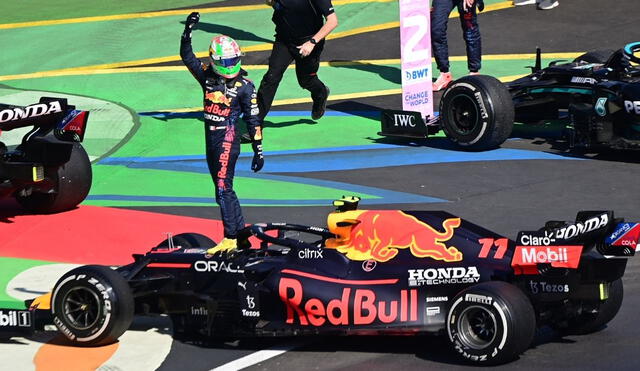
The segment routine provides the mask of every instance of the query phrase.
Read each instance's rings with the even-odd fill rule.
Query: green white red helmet
[[[235,40],[225,35],[220,35],[213,38],[209,50],[211,62],[214,72],[223,77],[228,78],[236,77],[240,73],[241,65],[241,59],[242,53],[239,46]]]

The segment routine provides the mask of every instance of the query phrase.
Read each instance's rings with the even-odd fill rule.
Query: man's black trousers
[[[295,63],[296,74],[299,85],[303,88],[311,92],[311,96],[314,101],[323,98],[326,93],[324,85],[319,79],[317,75],[320,62],[320,56],[324,46],[324,40],[319,42],[314,48],[311,54],[303,58],[300,54],[296,44],[276,40],[273,46],[272,52],[269,59],[269,68],[266,74],[264,75],[257,93],[261,120],[265,117],[269,111],[273,102],[279,84],[286,70],[293,60]]]

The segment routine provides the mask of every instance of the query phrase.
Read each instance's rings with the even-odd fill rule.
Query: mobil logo
[[[357,326],[361,325],[399,323],[414,323],[418,321],[418,289],[404,289],[390,290],[388,286],[397,284],[398,279],[382,280],[341,280],[288,269],[281,272],[285,274],[292,274],[298,277],[281,277],[278,286],[279,296],[286,309],[286,323],[292,325],[313,326],[317,327],[326,325],[343,326]],[[318,289],[319,281],[326,281],[322,288]],[[308,284],[310,292],[304,289]],[[331,286],[325,286],[327,282],[331,282]],[[379,287],[385,290],[375,290]]]
[[[560,268],[572,268],[574,269],[578,267],[583,247],[582,245],[569,245],[565,246],[516,246],[511,265],[521,274],[537,274],[537,264],[549,264],[553,267]]]
[[[330,214],[328,222],[330,228],[338,237],[326,240],[326,248],[334,248],[343,253],[350,259],[358,261],[373,260],[380,262],[386,262],[394,258],[398,253],[398,249],[409,249],[412,255],[419,258],[430,258],[450,262],[462,261],[462,253],[454,246],[447,246],[447,242],[453,237],[455,229],[461,225],[461,218],[451,218],[443,220],[437,228],[419,220],[413,216],[397,210],[355,210]]]

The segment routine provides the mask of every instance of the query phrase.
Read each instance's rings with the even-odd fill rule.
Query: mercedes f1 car
[[[565,123],[565,135],[570,147],[597,150],[602,148],[623,149],[640,149],[640,58],[634,54],[640,51],[640,42],[629,44],[617,51],[593,51],[580,56],[570,63],[551,62],[547,68],[541,68],[541,52],[537,50],[536,62],[531,74],[505,84],[490,76],[467,76],[453,82],[444,92],[440,101],[438,119],[422,125],[398,125],[403,123],[423,121],[418,117],[395,117],[412,114],[404,111],[383,111],[381,135],[418,137],[423,138],[442,129],[447,137],[464,148],[472,150],[484,150],[498,147],[511,135],[514,121],[527,125],[555,121]]]
[[[20,144],[11,150],[0,140],[0,198],[13,197],[24,207],[31,211],[39,213],[53,213],[73,208],[85,199],[91,187],[92,175],[89,157],[79,142],[83,140],[89,112],[77,110],[64,99],[42,97],[39,102],[25,107],[0,104],[0,133],[20,128],[34,127],[24,135]]]
[[[609,212],[579,212],[575,222],[550,221],[540,230],[519,232],[516,242],[443,211],[357,210],[357,198],[346,198],[336,201],[337,210],[328,215],[328,228],[279,223],[254,224],[243,231],[243,247],[228,255],[208,255],[205,250],[215,242],[199,234],[180,234],[168,239],[144,255],[133,255],[134,263],[115,269],[94,265],[77,268],[61,276],[51,293],[26,302],[30,310],[3,312],[7,323],[28,323],[33,329],[50,319],[69,340],[78,345],[99,345],[114,342],[129,326],[134,314],[168,314],[173,321],[175,335],[217,337],[289,336],[323,334],[351,335],[445,333],[460,357],[479,364],[497,364],[513,360],[530,346],[537,326],[550,325],[568,332],[590,333],[599,330],[615,316],[623,301],[622,277],[629,257],[634,255],[640,236],[640,223],[626,223]],[[249,236],[260,240],[250,249]]]

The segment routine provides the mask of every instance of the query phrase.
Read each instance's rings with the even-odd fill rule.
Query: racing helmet
[[[212,39],[209,49],[211,64],[215,73],[226,78],[234,78],[239,74],[241,67],[241,59],[242,53],[239,46],[235,40],[225,35],[219,35]]]

